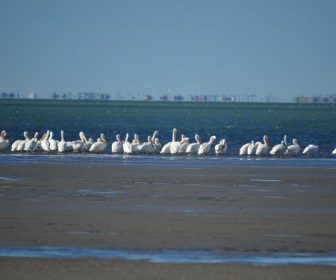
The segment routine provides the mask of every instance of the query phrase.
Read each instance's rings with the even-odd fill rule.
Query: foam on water
[[[144,261],[154,263],[169,263],[173,264],[186,263],[233,264],[244,264],[262,266],[293,265],[315,265],[336,266],[336,253],[274,253],[262,254],[234,252],[221,252],[206,250],[168,250],[146,251],[111,250],[105,249],[83,248],[58,247],[50,246],[17,247],[7,246],[0,246],[0,257],[27,258],[66,259],[92,258],[112,260]]]

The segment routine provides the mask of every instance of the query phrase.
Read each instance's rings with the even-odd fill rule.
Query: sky
[[[292,100],[297,94],[336,93],[336,1],[332,0],[209,0],[205,1],[195,0],[109,0],[81,1],[65,0],[0,0],[0,91],[12,91],[24,93],[34,91],[40,95],[56,92],[71,92],[88,91],[114,93],[147,93],[156,96],[164,94],[233,94],[237,95],[254,94],[259,97],[273,94],[280,100]]]

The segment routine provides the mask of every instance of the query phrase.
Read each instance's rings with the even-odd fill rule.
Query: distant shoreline
[[[25,99],[0,99],[0,106],[13,105],[23,105],[38,106],[43,105],[64,106],[68,105],[103,106],[119,106],[124,104],[128,106],[143,104],[145,107],[168,106],[179,107],[198,108],[207,108],[211,107],[216,108],[243,108],[247,107],[250,109],[256,107],[258,108],[267,107],[274,109],[282,109],[283,107],[290,108],[324,108],[336,109],[335,104],[327,103],[329,104],[317,103],[306,103],[284,102],[218,102],[210,101],[206,102],[202,101],[162,101],[154,100],[156,101],[134,100],[99,100],[77,99],[64,99],[60,100],[46,99]]]

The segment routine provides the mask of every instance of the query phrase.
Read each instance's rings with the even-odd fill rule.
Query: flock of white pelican
[[[226,154],[228,147],[226,139],[221,139],[218,144],[215,144],[216,136],[211,136],[208,142],[202,142],[199,134],[195,134],[195,142],[190,143],[189,138],[182,135],[180,140],[176,139],[177,130],[175,127],[172,132],[172,140],[168,143],[162,146],[158,137],[158,131],[154,131],[153,135],[149,136],[145,142],[141,141],[138,134],[134,134],[132,141],[130,141],[128,132],[123,142],[119,134],[116,135],[116,139],[111,146],[111,152],[115,154],[153,154],[157,153],[166,154],[173,154],[206,155],[214,152],[217,156]],[[70,141],[65,141],[64,136],[64,132],[62,129],[60,140],[55,140],[52,131],[48,131],[39,138],[39,134],[37,131],[32,138],[27,131],[23,133],[24,139],[18,139],[11,144],[6,137],[7,133],[4,129],[0,135],[0,152],[10,148],[12,152],[34,152],[38,151],[59,153],[74,152],[81,152],[102,153],[108,148],[108,142],[103,132],[95,142],[92,138],[87,139],[86,135],[81,130],[78,140]],[[264,134],[263,141],[252,141],[245,144],[239,149],[239,156],[298,156],[301,152],[301,147],[297,139],[293,139],[291,144],[287,144],[287,136],[285,135],[281,143],[272,147],[268,136]],[[302,154],[310,156],[316,155],[319,150],[318,146],[311,144],[303,149]],[[331,154],[336,155],[336,147]]]

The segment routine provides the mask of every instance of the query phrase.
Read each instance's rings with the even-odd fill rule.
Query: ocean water
[[[23,137],[22,134],[25,129],[32,134],[36,131],[43,133],[48,129],[53,131],[56,139],[60,139],[60,130],[65,130],[65,140],[77,140],[79,131],[84,131],[87,137],[97,138],[101,132],[106,135],[110,143],[114,141],[116,133],[120,133],[123,139],[128,131],[131,135],[137,132],[143,141],[157,129],[162,144],[171,141],[171,132],[174,127],[178,129],[178,138],[183,132],[193,143],[194,133],[199,133],[203,141],[207,141],[211,135],[216,135],[218,140],[224,137],[228,142],[228,155],[237,155],[240,146],[252,140],[261,141],[264,134],[269,135],[272,145],[280,143],[284,134],[288,134],[288,142],[293,138],[298,139],[303,147],[308,144],[315,144],[320,146],[320,157],[331,157],[330,153],[336,146],[336,107],[331,105],[293,104],[239,103],[230,104],[220,103],[190,103],[114,101],[115,102],[85,101],[17,100],[0,100],[0,129],[6,129],[8,138],[12,141]]]

